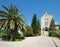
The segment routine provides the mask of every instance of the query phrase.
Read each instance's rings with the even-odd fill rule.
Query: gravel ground
[[[0,47],[56,47],[54,43],[50,37],[46,36],[40,36],[36,37],[25,37],[27,38],[21,41],[13,42],[0,41]]]

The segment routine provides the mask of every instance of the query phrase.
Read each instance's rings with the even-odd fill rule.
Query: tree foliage
[[[40,34],[39,31],[40,33],[40,24],[38,20],[37,19],[36,14],[34,14],[32,21],[31,27],[33,28],[33,32],[34,36],[36,36]]]
[[[32,27],[28,26],[26,26],[26,30],[24,35],[27,36],[33,36],[33,32]]]
[[[1,6],[6,10],[4,11],[5,10],[0,10],[0,17],[4,17],[1,19],[0,20],[2,20],[2,22],[0,28],[0,29],[3,28],[6,30],[10,31],[11,35],[10,33],[12,41],[14,37],[15,39],[16,37],[17,32],[18,34],[18,28],[19,26],[21,30],[22,24],[25,24],[26,22],[26,21],[22,14],[21,15],[21,11],[20,13],[18,9],[15,5],[10,5],[10,7],[7,7],[3,5]]]
[[[55,22],[53,18],[52,18],[49,29],[50,31],[55,30]]]
[[[40,23],[38,19],[37,24],[39,32],[41,29]]]

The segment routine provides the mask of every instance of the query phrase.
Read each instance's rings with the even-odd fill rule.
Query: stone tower
[[[45,32],[49,30],[50,24],[50,23],[52,19],[53,18],[51,14],[49,14],[46,12],[41,18],[41,33],[43,36],[44,32]]]

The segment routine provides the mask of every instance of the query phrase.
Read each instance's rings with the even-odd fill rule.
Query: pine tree
[[[55,22],[53,18],[52,19],[50,25],[49,31],[50,29],[50,31],[55,30]]]

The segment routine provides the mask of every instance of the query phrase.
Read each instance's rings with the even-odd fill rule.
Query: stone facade
[[[41,34],[43,34],[45,30],[46,31],[49,29],[51,20],[52,20],[53,16],[51,14],[45,13],[41,18]]]

